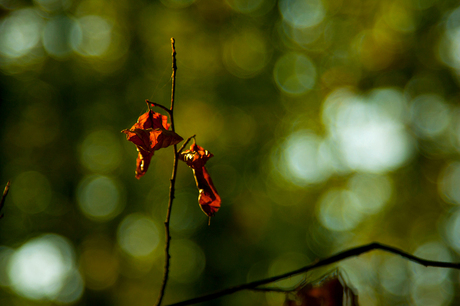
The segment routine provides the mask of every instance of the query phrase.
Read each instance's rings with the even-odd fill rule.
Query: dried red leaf
[[[323,277],[318,283],[308,283],[306,284],[302,283],[295,291],[296,299],[290,299],[288,295],[283,306],[294,306],[292,305],[302,306],[358,306],[358,297],[354,290],[346,282],[340,272],[337,270],[332,273]],[[296,301],[300,302],[299,305]]]
[[[207,160],[214,156],[213,154],[199,146],[195,144],[192,144],[189,150],[183,151],[179,156],[182,161],[186,162],[188,166],[192,169],[199,192],[198,202],[202,210],[207,216],[212,217],[220,209],[221,199],[217,192],[210,176],[205,166]]]
[[[138,151],[136,174],[136,178],[138,179],[144,175],[147,171],[152,157],[155,151],[178,143],[184,139],[173,131],[168,131],[170,125],[167,121],[167,116],[162,115],[151,110],[141,115],[136,123],[129,129],[121,131],[127,135],[127,140],[135,144]]]

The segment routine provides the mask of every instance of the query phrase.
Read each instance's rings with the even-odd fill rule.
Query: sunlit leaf
[[[184,139],[174,132],[168,130],[170,125],[167,121],[167,116],[162,115],[151,110],[138,117],[138,121],[129,129],[122,130],[127,136],[127,140],[135,144],[138,151],[138,155],[136,163],[136,178],[138,179],[144,175],[147,171],[152,157],[155,151],[178,143]]]
[[[213,154],[199,146],[195,144],[192,144],[189,150],[181,152],[180,157],[182,161],[186,162],[189,167],[192,168],[199,193],[198,201],[201,208],[206,215],[212,217],[220,209],[221,199],[216,190],[209,174],[205,166],[207,160],[214,156]]]

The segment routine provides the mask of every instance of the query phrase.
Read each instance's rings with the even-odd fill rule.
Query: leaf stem
[[[170,261],[171,257],[169,253],[170,243],[171,243],[170,228],[169,226],[173,201],[175,192],[175,184],[177,171],[178,159],[178,155],[179,155],[176,144],[174,144],[174,155],[172,175],[170,181],[169,199],[165,223],[165,259],[163,279],[161,287],[156,306],[160,306],[164,296],[166,287],[168,281]],[[171,106],[168,112],[170,116],[171,124],[171,128],[174,133],[175,131],[173,111],[174,109],[175,89],[175,82],[177,66],[176,65],[176,59],[175,42],[174,38],[171,38],[172,58],[172,75]],[[154,104],[155,106],[159,106],[158,104]]]
[[[186,140],[182,145],[177,152],[177,154],[180,154],[184,149],[189,142],[192,138],[195,139],[196,135],[192,135],[194,136],[191,136],[188,138]]]
[[[171,110],[164,106],[160,104],[153,102],[152,102],[147,99],[145,101],[146,103],[151,105],[155,107],[158,107],[164,110],[171,116],[172,110]]]
[[[243,290],[251,290],[266,291],[262,288],[258,290],[256,287],[270,283],[309,271],[313,269],[335,263],[350,257],[358,256],[373,250],[381,250],[398,255],[406,259],[425,266],[426,267],[451,268],[456,269],[460,269],[460,263],[454,263],[428,260],[420,258],[405,252],[397,248],[375,242],[369,244],[349,249],[322,260],[316,262],[299,269],[287,273],[272,277],[228,288],[210,294],[168,305],[171,306],[177,306],[190,305],[211,300]]]

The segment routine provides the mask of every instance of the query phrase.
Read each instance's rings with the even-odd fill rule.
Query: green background
[[[184,138],[196,134],[197,143],[214,154],[207,165],[223,204],[209,226],[197,203],[197,192],[191,170],[180,162],[171,225],[171,275],[164,302],[171,303],[235,285],[287,272],[345,249],[375,241],[395,246],[413,254],[433,260],[459,261],[460,247],[460,127],[459,88],[460,66],[460,8],[457,1],[417,0],[380,1],[294,0],[164,0],[160,1],[48,0],[24,1],[0,0],[0,184],[12,183],[0,223],[0,305],[152,305],[157,297],[163,273],[164,249],[164,226],[172,164],[172,147],[156,152],[147,174],[138,181],[134,177],[136,150],[120,131],[131,127],[146,109],[145,98],[169,107],[171,86],[171,37],[176,38],[177,70],[175,113],[176,132]],[[395,256],[377,251],[337,264],[357,291],[362,305],[455,305],[460,304],[458,271],[421,267]],[[205,305],[282,305],[285,295],[276,293],[241,292],[209,302]],[[331,266],[273,284],[281,288],[292,288],[302,280],[312,281],[335,268]]]

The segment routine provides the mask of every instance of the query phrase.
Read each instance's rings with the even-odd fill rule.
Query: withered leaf
[[[294,298],[289,297],[292,294],[287,294],[284,306],[358,306],[358,296],[354,289],[349,285],[347,283],[345,279],[338,269],[323,277],[320,281],[313,283],[303,283],[294,290]]]
[[[178,143],[184,139],[174,132],[168,130],[170,125],[167,121],[167,116],[162,115],[151,110],[149,111],[141,115],[136,123],[129,129],[122,130],[127,136],[127,140],[135,144],[138,152],[138,156],[136,162],[136,178],[138,179],[144,175],[147,171],[152,157],[155,151]]]
[[[221,199],[205,166],[206,162],[214,155],[196,144],[192,144],[189,150],[181,152],[179,157],[182,161],[186,162],[189,167],[192,168],[199,194],[198,200],[200,207],[205,214],[210,217],[214,216],[221,206]]]

